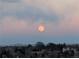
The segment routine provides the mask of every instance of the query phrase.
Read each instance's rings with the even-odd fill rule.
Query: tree
[[[37,42],[35,45],[36,48],[41,50],[42,49],[46,48],[45,47],[44,43],[42,42]]]
[[[46,47],[48,48],[46,49],[49,49],[54,50],[56,46],[56,44],[52,43],[48,43]]]
[[[30,44],[26,47],[28,48],[32,48],[32,45]]]

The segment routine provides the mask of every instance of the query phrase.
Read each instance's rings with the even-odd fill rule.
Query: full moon
[[[43,25],[39,25],[38,28],[39,33],[40,32],[44,32],[45,30],[45,26]]]

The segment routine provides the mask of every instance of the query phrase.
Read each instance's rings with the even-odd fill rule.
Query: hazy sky
[[[60,43],[79,43],[79,0],[0,0],[0,43],[1,45],[12,44],[20,43],[24,44],[33,43],[40,41],[44,42],[45,43],[49,42]],[[38,27],[41,23],[44,23],[45,27],[45,32],[40,33],[37,29]]]

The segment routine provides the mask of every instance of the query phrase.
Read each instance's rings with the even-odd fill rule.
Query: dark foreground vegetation
[[[35,45],[29,44],[30,45],[17,46],[19,45],[15,46],[1,46],[0,49],[0,58],[78,58],[79,56],[79,45],[71,45],[61,44],[57,44],[51,43],[45,44],[41,42],[37,42]]]

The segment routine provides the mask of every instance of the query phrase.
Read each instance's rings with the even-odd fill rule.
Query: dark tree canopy
[[[77,46],[76,48],[74,44],[74,47],[73,47],[73,45],[70,46],[70,45],[66,45],[66,44],[54,44],[54,43],[48,43],[48,44],[44,44],[43,42],[37,42],[34,46],[33,44],[29,44],[25,46],[4,46],[4,47],[0,47],[0,58],[67,58],[68,57],[70,58],[70,57],[75,57],[75,55],[76,55],[76,57],[79,57],[79,54],[75,54],[75,51],[78,52],[79,47]],[[75,48],[74,47],[75,47]]]

